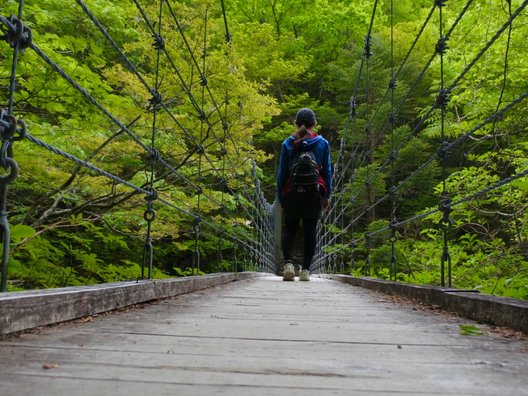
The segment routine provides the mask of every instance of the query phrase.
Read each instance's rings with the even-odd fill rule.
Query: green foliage
[[[397,126],[392,130],[386,120],[390,111],[390,103],[377,103],[385,91],[390,75],[390,30],[387,23],[388,4],[384,4],[377,25],[385,23],[388,29],[379,28],[372,40],[373,55],[370,59],[369,80],[361,78],[354,131],[343,130],[339,135],[347,137],[346,150],[355,151],[371,150],[373,154],[368,170],[375,176],[369,180],[364,160],[347,175],[350,181],[335,195],[347,202],[346,222],[355,220],[354,239],[374,230],[386,228],[393,210],[398,221],[438,208],[443,193],[456,204],[449,216],[452,223],[447,229],[448,251],[450,255],[453,287],[474,289],[487,293],[526,299],[528,264],[526,207],[528,203],[526,177],[466,201],[466,198],[512,175],[526,170],[528,154],[526,142],[526,103],[522,102],[499,119],[493,120],[449,151],[443,165],[436,156],[443,136],[449,143],[471,130],[492,114],[526,91],[526,83],[519,74],[526,73],[526,55],[513,50],[523,43],[526,26],[518,19],[513,23],[509,53],[506,60],[508,29],[475,65],[460,79],[450,95],[443,124],[440,109],[435,110],[422,126],[416,127],[418,119],[428,113],[440,89],[440,64],[438,55],[424,76],[397,111]],[[437,213],[422,220],[409,223],[399,228],[394,250],[398,267],[397,280],[414,283],[439,285],[444,234],[440,221],[443,214]],[[444,57],[444,86],[450,85],[508,18],[508,4],[477,2],[470,7],[451,35],[449,48]],[[372,236],[367,247],[363,241],[353,250],[354,264],[349,270],[353,273],[388,278],[392,247],[386,231]],[[396,3],[394,28],[396,65],[403,58],[418,27],[431,8],[430,2],[401,2]],[[414,79],[432,53],[438,36],[437,25],[433,23],[428,26],[400,74],[394,96],[397,104],[406,93]],[[330,69],[336,81],[333,93],[345,103],[353,87],[346,75],[356,75],[358,59],[352,56],[354,51],[360,54],[361,47],[343,51],[340,57]],[[466,2],[454,1],[443,7],[445,28],[449,28]],[[389,199],[383,201],[373,210],[365,211],[369,203],[387,194],[391,185],[397,186],[393,208]],[[399,147],[394,162],[381,166],[395,147]],[[369,120],[373,108],[377,108],[376,118]],[[372,135],[365,134],[368,119]],[[522,3],[510,2],[514,10]]]
[[[203,275],[206,273],[205,272],[198,270],[200,269],[194,268],[194,269],[189,267],[184,270],[178,267],[174,267],[173,269],[177,276],[179,276],[183,277],[188,276]]]
[[[389,100],[378,102],[387,89],[392,70],[390,37],[394,34],[394,66],[402,61],[433,4],[428,0],[401,0],[394,2],[394,30],[390,29],[390,2],[382,2],[375,16],[369,72],[356,81],[371,13],[372,2],[285,0],[231,0],[228,5],[228,20],[233,43],[226,45],[224,20],[218,3],[210,0],[182,1],[172,4],[197,63],[204,64],[211,97],[202,86],[197,68],[172,18],[165,18],[161,26],[167,53],[178,71],[163,56],[159,68],[151,34],[138,11],[128,0],[105,1],[91,0],[85,2],[151,87],[156,83],[156,68],[162,76],[157,87],[172,114],[158,109],[155,143],[163,158],[180,172],[179,177],[152,163],[143,150],[29,48],[19,58],[14,114],[25,118],[30,134],[139,186],[147,187],[153,173],[158,194],[182,210],[155,202],[156,218],[151,228],[156,277],[181,276],[231,270],[236,262],[239,268],[247,257],[225,234],[247,241],[254,231],[246,209],[255,190],[252,162],[269,202],[275,199],[275,179],[280,143],[294,131],[293,119],[299,107],[311,107],[317,112],[318,132],[331,142],[334,163],[343,137],[345,154],[357,153],[352,168],[340,169],[348,183],[333,197],[343,202],[344,225],[356,220],[353,239],[373,232],[368,244],[362,242],[352,251],[343,240],[325,249],[349,263],[349,272],[388,278],[391,252],[390,231],[383,231],[395,216],[399,221],[438,207],[444,187],[453,203],[528,167],[527,126],[528,105],[523,102],[458,145],[449,153],[443,167],[436,159],[417,173],[416,169],[436,154],[443,135],[451,142],[526,91],[526,57],[522,50],[528,27],[515,21],[511,33],[511,48],[505,69],[505,33],[460,81],[450,95],[443,126],[439,109],[416,131],[417,120],[428,111],[440,87],[438,56],[416,85],[415,79],[433,52],[438,38],[438,15],[433,17],[399,75],[393,99],[405,102],[396,109],[397,121],[392,131],[386,122],[391,110]],[[144,197],[23,140],[14,143],[14,156],[20,166],[20,175],[10,189],[11,257],[9,269],[9,289],[52,287],[136,279],[140,276],[146,232]],[[35,43],[144,143],[150,146],[153,118],[152,95],[74,1],[44,0],[25,4],[24,20],[32,30]],[[448,235],[454,286],[528,299],[528,182],[523,178],[453,208]],[[439,213],[398,229],[394,250],[400,281],[439,285],[443,235]],[[506,2],[474,2],[452,34],[444,60],[445,84],[450,85],[507,18]],[[0,86],[9,86],[11,50],[5,42],[0,53]],[[452,0],[443,8],[446,31],[466,2]],[[349,102],[358,82],[357,107],[353,129],[349,120]],[[140,2],[151,20],[156,20],[159,11],[157,2]],[[393,183],[397,186],[393,209],[388,198],[371,210],[366,209],[388,194]],[[8,0],[1,8],[2,15],[16,14],[19,2]],[[191,152],[204,137],[207,157]],[[213,227],[196,223],[186,212],[196,212]],[[212,125],[202,124],[196,106],[207,113]],[[387,156],[401,144],[393,164],[383,164]],[[9,92],[0,88],[2,108]],[[201,186],[205,194],[198,196],[193,184]],[[220,179],[225,179],[233,193],[228,193]],[[333,237],[341,231],[335,227],[328,229]],[[192,264],[200,257],[200,269]],[[369,161],[362,152],[371,150]],[[521,0],[511,1],[514,10]]]

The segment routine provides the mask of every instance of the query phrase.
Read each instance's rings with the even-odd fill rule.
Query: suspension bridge
[[[179,17],[175,1],[161,0],[157,9],[133,0],[137,15],[151,41],[153,63],[145,67],[125,50],[101,17],[84,0],[76,0],[79,12],[89,20],[122,67],[134,77],[148,99],[146,109],[151,121],[142,126],[99,98],[57,59],[59,53],[49,53],[38,44],[38,24],[25,22],[24,0],[18,0],[18,14],[7,16],[0,7],[0,25],[4,31],[2,53],[12,55],[7,101],[0,114],[0,162],[6,173],[0,177],[0,228],[3,240],[0,305],[0,383],[1,395],[70,394],[263,394],[439,394],[468,395],[527,394],[528,343],[524,337],[505,337],[493,324],[528,332],[527,302],[452,288],[451,232],[453,211],[527,177],[528,169],[518,169],[453,200],[447,185],[450,155],[463,144],[502,119],[525,101],[528,91],[504,102],[504,84],[495,110],[453,139],[445,130],[448,102],[468,74],[500,40],[507,36],[506,61],[513,27],[526,13],[527,0],[511,5],[499,29],[486,35],[485,43],[463,69],[446,73],[448,42],[475,1],[468,0],[453,21],[445,21],[446,0],[436,0],[400,63],[395,63],[393,0],[390,4],[391,65],[387,88],[380,100],[371,100],[373,46],[378,0],[374,0],[348,116],[334,161],[333,183],[335,192],[332,204],[320,222],[311,282],[280,282],[280,208],[267,200],[248,141],[241,142],[230,113],[244,105],[213,88],[214,74],[207,66],[207,15],[202,26],[203,47],[198,51],[189,40],[187,28]],[[9,215],[9,188],[24,170],[17,164],[17,144],[32,144],[77,166],[72,177],[83,170],[108,181],[119,196],[112,205],[146,201],[138,227],[144,237],[140,272],[133,281],[8,293],[11,237]],[[68,145],[58,147],[32,131],[37,126],[17,113],[17,79],[24,52],[49,73],[56,74],[115,129],[111,138],[86,156]],[[440,287],[414,286],[399,282],[403,273],[396,250],[405,228],[431,218],[437,219],[441,247],[439,261]],[[184,218],[192,243],[192,276],[172,279],[153,279],[156,263],[156,221],[172,217]],[[399,193],[434,164],[440,168],[442,183],[437,208],[422,210],[410,216],[399,213]],[[403,176],[396,171],[398,156],[433,117],[440,120],[440,141],[427,160]],[[129,145],[140,149],[142,178],[127,177],[110,167],[98,166],[97,155],[111,140],[125,136]],[[398,133],[398,114],[435,62],[438,66],[438,92],[402,138]],[[403,93],[397,82],[422,35],[436,21],[438,39],[420,72]],[[380,236],[389,241],[386,260],[389,281],[343,275],[347,268],[355,270],[360,253],[366,275],[371,274],[371,252]],[[195,276],[204,265],[201,246],[205,232],[218,236],[218,252],[229,252],[230,267],[219,273]],[[165,97],[163,66],[167,68],[193,112],[194,125],[186,120],[174,104],[184,99]],[[179,133],[182,150],[178,159],[161,149],[169,123]],[[181,39],[179,51],[185,52],[192,70],[192,79],[181,69],[168,37],[175,32]],[[225,27],[225,58],[233,41],[223,0],[220,7]],[[388,175],[386,192],[376,194],[374,186],[383,173]],[[383,140],[390,139],[390,152],[383,157],[376,150]],[[383,225],[372,228],[377,210],[387,215]],[[177,199],[179,191],[197,197],[191,204]]]

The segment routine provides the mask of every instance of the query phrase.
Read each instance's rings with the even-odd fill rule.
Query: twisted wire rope
[[[90,103],[96,107],[114,123],[120,127],[122,131],[126,132],[131,138],[154,158],[157,156],[157,151],[152,147],[147,146],[127,127],[114,116],[102,105],[85,89],[81,86],[40,49],[36,44],[31,43],[30,47],[49,65],[87,99]],[[128,187],[139,193],[149,195],[154,180],[152,177],[149,183],[151,187],[147,189],[138,186],[111,173],[95,166],[87,161],[82,160],[39,139],[26,132],[25,136],[31,142],[39,146],[74,162],[80,166],[84,167],[99,175],[110,179],[117,183]],[[125,61],[151,93],[155,94],[158,89],[151,89],[141,75],[133,65],[126,57],[100,24],[97,23],[95,18],[90,12],[86,12],[93,17],[92,21],[98,26],[105,36],[123,56]],[[200,218],[200,216],[182,208],[163,198],[157,197],[158,201],[196,220]],[[166,161],[162,159],[157,160],[183,180],[197,188],[189,179],[182,175]],[[254,249],[250,244],[232,235],[227,236],[250,250]],[[220,231],[222,235],[227,234],[222,229],[207,220],[200,219],[213,230]],[[88,11],[82,0],[77,0],[78,4],[86,11]],[[6,18],[0,16],[0,21],[9,26]],[[210,163],[214,171],[218,171],[211,160]],[[156,128],[154,121],[153,130],[153,135]],[[219,204],[216,200],[212,200],[217,204]]]
[[[528,4],[528,0],[525,0],[509,17],[507,21],[500,27],[485,45],[455,79],[446,90],[450,92],[459,84],[462,79],[501,35],[513,22]],[[527,97],[528,93],[524,93],[504,107],[488,117],[469,131],[459,136],[456,140],[441,147],[448,153],[456,145],[465,140],[489,123],[494,122],[502,118],[504,114],[518,104]],[[501,187],[527,175],[528,170],[514,175],[451,203],[450,208],[472,200],[491,191]],[[367,233],[371,236],[394,229],[413,222],[424,219],[440,211],[437,207],[401,221],[396,221],[386,227]],[[369,211],[389,198],[391,194],[389,193],[380,198],[373,204],[367,207],[344,228],[341,228],[340,232],[325,240],[325,246],[331,245]],[[438,158],[438,153],[432,156],[422,164],[405,179],[396,186],[394,192],[399,190],[414,177]],[[426,114],[421,119],[405,140],[396,150],[399,151],[413,136],[438,105],[434,103]],[[473,0],[469,0],[465,5],[444,37],[449,37],[469,8]],[[334,255],[338,252],[349,249],[349,245],[354,245],[365,239],[363,237],[350,240],[348,246],[344,244],[330,253]],[[406,100],[413,88],[422,77],[434,58],[436,52],[430,59],[411,87],[404,100]],[[336,219],[345,215],[346,209],[354,203],[360,192],[358,192],[342,209],[340,215]],[[390,163],[390,159],[386,159],[379,171],[382,171],[386,165]],[[437,4],[435,4],[426,21],[428,22]],[[323,236],[324,240],[330,232],[330,226],[328,231]],[[316,264],[325,258],[317,257]],[[355,158],[356,151],[351,155],[351,159]],[[340,175],[342,179],[344,173],[344,169]],[[406,62],[410,51],[404,59]],[[397,73],[401,71],[402,63]],[[339,156],[344,152],[340,150]],[[416,39],[411,48],[416,44]],[[318,249],[324,250],[324,246]]]

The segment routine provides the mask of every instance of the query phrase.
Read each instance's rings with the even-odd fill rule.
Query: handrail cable
[[[137,76],[140,81],[151,94],[153,97],[153,102],[159,103],[174,121],[186,135],[195,145],[195,150],[199,146],[194,137],[179,121],[173,114],[171,110],[164,103],[158,90],[152,88],[146,81],[134,65],[128,58],[102,25],[91,11],[87,7],[82,0],[76,0],[86,14],[107,40],[122,58],[133,73]],[[153,34],[156,39],[156,45],[164,48],[165,46],[163,39],[160,33],[155,31],[153,25],[149,21],[148,26],[153,29]],[[204,153],[205,158],[210,164],[214,171],[220,176],[220,172],[216,168],[210,158]],[[188,48],[195,62],[196,62],[194,55],[184,36]],[[207,118],[206,114],[200,111],[200,118]],[[206,78],[202,79],[202,84],[206,86],[207,90]],[[172,11],[169,0],[165,0],[170,10]],[[162,164],[166,164],[163,159],[158,159]],[[143,14],[144,17],[147,21],[146,14]],[[195,99],[192,103],[196,103]],[[141,8],[140,11],[144,12]],[[210,95],[213,94],[209,91]]]
[[[95,106],[120,127],[122,131],[126,132],[143,148],[151,154],[151,158],[155,159],[159,154],[154,146],[155,138],[157,107],[155,102],[154,107],[152,138],[152,146],[148,147],[124,125],[99,103],[82,87],[76,82],[36,46],[32,42],[27,45],[32,48],[38,55],[82,94]],[[136,192],[144,194],[148,197],[153,197],[153,191],[154,175],[152,166],[151,168],[151,175],[148,188],[142,188],[135,185],[91,164],[63,151],[58,149],[27,133],[24,128],[24,133],[23,137],[27,137],[29,141],[77,163],[80,166],[82,166],[100,175],[108,178],[119,184],[122,184],[131,188]],[[171,207],[196,219],[198,216],[177,206],[162,198],[155,197],[161,202]],[[159,82],[159,60],[160,48],[158,48],[158,58],[157,63],[155,92],[158,92]],[[219,231],[223,235],[226,233],[218,227],[204,220],[209,226]],[[160,2],[160,12],[158,28],[158,35],[161,28],[161,14],[162,0]],[[251,250],[247,243],[235,237],[234,239],[240,242]],[[1,17],[0,20],[10,28],[12,26],[6,23],[5,18]],[[149,206],[146,213],[151,214],[151,207]],[[227,236],[233,238],[232,234]]]
[[[500,110],[490,115],[480,123],[467,132],[458,137],[457,139],[446,145],[440,145],[436,153],[434,154],[417,169],[404,180],[394,187],[394,192],[399,191],[403,186],[406,183],[417,175],[422,170],[433,162],[438,159],[438,153],[441,149],[447,152],[451,152],[453,148],[473,135],[487,125],[501,119],[507,111],[511,110],[514,107],[528,97],[528,92],[525,92]],[[401,225],[425,218],[421,213],[418,217],[412,217],[404,221],[397,222],[392,225],[398,229]],[[350,223],[340,232],[346,232],[351,226],[364,216],[368,208],[363,210],[360,214],[350,221]],[[371,206],[376,206],[390,198],[390,193],[380,198]],[[377,232],[383,232],[391,230],[391,225],[377,230]],[[430,214],[436,213],[438,209],[429,213]],[[335,239],[330,240],[330,244],[337,240]]]
[[[405,103],[419,83],[432,63],[437,54],[436,48],[435,50],[424,67],[413,81],[405,96],[401,99],[393,112],[395,115],[399,112],[403,104]],[[469,8],[473,0],[468,0],[464,7],[453,24],[452,24],[444,42],[447,40]],[[400,65],[397,76],[406,62],[418,40],[416,38],[403,61]],[[426,22],[420,30],[418,34],[421,35],[437,6],[436,2],[428,15]],[[415,130],[422,126],[425,119],[431,115],[432,111],[431,112],[422,117],[422,118],[409,135],[413,134]],[[359,146],[356,146],[354,153],[352,153],[346,167],[347,169],[350,165],[351,161],[356,157]],[[382,132],[390,121],[391,114],[386,118],[380,130]],[[390,159],[387,159],[384,164],[380,168],[380,172],[390,163]],[[381,133],[374,140],[374,146],[377,146],[381,137]],[[401,147],[392,151],[392,156],[397,156]],[[389,91],[391,85],[395,85],[397,83],[396,79],[389,81]],[[358,166],[362,166],[366,158],[363,158]],[[370,122],[374,119],[375,115],[373,115]],[[360,191],[355,195],[357,196],[362,191]],[[387,95],[385,93],[383,101]]]
[[[407,182],[411,178],[435,160],[443,152],[447,152],[455,145],[464,140],[483,127],[491,122],[496,122],[501,118],[503,114],[521,101],[526,98],[527,94],[525,93],[500,110],[497,111],[482,122],[449,144],[443,139],[443,143],[440,147],[437,154],[434,155],[424,163],[406,179],[397,186],[393,186],[390,192],[375,203],[364,210],[360,216],[350,222],[349,226],[341,230],[338,235],[341,235],[370,209],[391,196]],[[440,209],[435,209],[400,222],[393,218],[389,226],[368,234],[371,236],[380,232],[385,232],[389,230],[393,233],[395,233],[396,228],[415,220],[424,218],[441,210],[445,210],[446,204],[450,208],[460,203],[485,193],[503,185],[499,182],[487,188],[451,204],[445,201],[440,205]],[[463,77],[474,65],[478,60],[497,39],[506,28],[511,25],[513,21],[527,5],[528,1],[525,1],[513,14],[510,10],[510,16],[508,20],[495,34],[479,52],[473,60],[464,69],[460,74],[448,88],[443,90],[449,92],[458,84]],[[451,33],[471,4],[472,0],[466,3],[464,8],[445,36],[443,36],[439,42],[445,44],[446,39]],[[524,176],[526,171],[503,180],[504,183]],[[396,152],[392,151],[388,161],[386,160],[384,165],[393,161],[395,153]],[[441,100],[437,98],[437,102],[432,107],[431,112],[435,108],[441,107]],[[361,238],[350,241],[350,246],[364,239]],[[330,244],[336,240],[338,236],[335,236],[326,243]],[[449,258],[444,249],[443,260]],[[344,216],[345,210],[342,208],[340,216]],[[346,208],[356,199],[353,197]],[[339,250],[347,249],[343,244]],[[388,117],[394,117],[392,110]],[[439,0],[434,4],[436,5],[443,2]],[[449,273],[448,276],[450,282],[450,269],[448,268]],[[500,105],[500,101],[496,108],[498,109]],[[398,149],[401,149],[401,143]]]
[[[199,188],[194,183],[180,173],[165,160],[159,156],[159,153],[143,143],[130,129],[113,115],[90,94],[86,89],[81,86],[58,65],[50,58],[35,44],[31,43],[30,47],[47,63],[67,81],[89,101],[111,120],[112,122],[118,126],[149,154],[153,158],[157,158],[157,160],[180,178],[195,188]],[[204,155],[211,166],[212,170],[220,176],[220,172],[215,166],[213,162],[205,155]],[[217,204],[219,202],[210,197],[206,197]]]
[[[528,0],[525,0],[521,6],[510,17],[478,53],[475,57],[464,69],[449,87],[445,89],[444,94],[452,91],[458,84],[462,78],[476,63],[498,38],[502,33],[513,21],[528,4]],[[392,151],[391,155],[396,156],[403,147],[414,137],[425,121],[432,113],[435,109],[439,107],[438,101],[436,101],[431,106],[427,113],[423,116],[420,119],[413,129],[401,143]],[[450,35],[469,6],[466,2],[466,5],[459,15],[457,19],[453,24],[448,32]],[[362,191],[361,188],[341,211],[340,216],[344,214],[348,208],[359,195]],[[390,157],[383,162],[379,169],[380,172],[384,170],[386,165],[390,164]],[[435,48],[435,53],[430,60],[431,62],[436,54],[436,49]],[[445,45],[446,40],[442,40],[442,44]],[[385,196],[382,200],[388,199]],[[467,2],[471,4],[471,0]]]
[[[356,100],[362,73],[365,63],[370,53],[370,38],[371,36],[377,9],[378,0],[375,0],[374,3],[370,19],[369,28],[366,36],[365,37],[363,52],[360,63],[359,69],[356,80],[353,94],[350,100],[350,109],[348,121],[344,128],[341,146],[340,155],[344,152],[346,138],[350,121],[351,121],[353,126],[355,126],[356,114]],[[332,213],[333,209],[339,202],[334,202],[330,211],[324,214],[323,219],[323,223]],[[341,171],[343,175],[350,164],[350,161]],[[334,188],[338,188],[341,183],[341,178]],[[320,240],[324,239],[327,233],[324,233]]]
[[[209,87],[207,78],[197,61],[193,51],[187,39],[179,21],[171,5],[170,0],[166,0],[167,5],[169,12],[173,19],[188,51],[191,56],[191,58],[200,75],[201,84],[204,86],[215,109],[225,128],[227,128],[227,120],[223,119],[221,111],[217,102]],[[233,144],[235,149],[236,153],[239,154],[236,143],[235,143],[229,134],[229,137]],[[213,132],[213,136],[215,131],[210,131]]]

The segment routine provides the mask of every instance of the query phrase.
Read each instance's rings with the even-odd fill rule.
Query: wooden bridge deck
[[[0,342],[0,396],[45,395],[310,395],[375,395],[398,394],[471,395],[528,395],[528,341],[508,339],[492,332],[483,336],[463,336],[458,327],[471,321],[415,308],[411,305],[394,303],[381,294],[329,280],[313,278],[311,282],[282,282],[277,276],[237,282],[111,314],[43,329]]]

